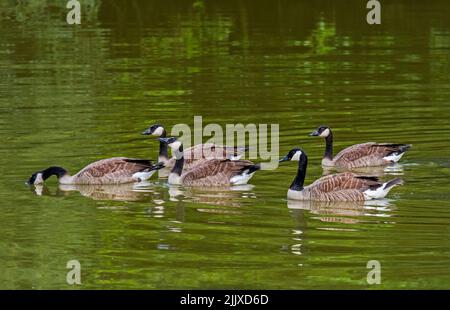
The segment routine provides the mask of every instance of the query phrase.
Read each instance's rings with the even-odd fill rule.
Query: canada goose
[[[47,179],[53,175],[57,177],[60,184],[83,184],[87,185],[100,184],[120,184],[138,182],[148,179],[157,170],[163,167],[162,163],[153,165],[150,160],[144,159],[134,159],[122,157],[115,157],[94,162],[84,168],[75,175],[71,176],[66,169],[57,166],[53,166],[35,173],[29,179],[28,184],[43,184]]]
[[[304,181],[306,173],[307,163],[307,155],[300,148],[294,148],[283,158],[279,162],[290,161],[299,161],[297,174],[287,193],[288,199],[301,200],[332,201],[359,201],[383,198],[387,195],[391,188],[395,186],[403,183],[401,179],[397,178],[385,183],[380,183],[377,177],[369,176],[359,176],[350,172],[339,173],[322,177],[308,186],[304,187]]]
[[[184,150],[184,170],[186,171],[191,169],[197,165],[202,163],[207,160],[216,158],[219,159],[224,159],[239,160],[247,149],[243,147],[238,147],[222,146],[211,143],[207,143],[205,144],[199,144],[191,147]],[[160,141],[159,154],[158,162],[164,162],[166,169],[171,169],[175,166],[176,157],[169,158],[168,153],[168,145],[165,143]],[[162,138],[166,138],[167,134],[165,128],[159,124],[154,124],[147,129],[141,134],[146,135],[151,135]]]
[[[170,146],[176,159],[175,165],[172,169],[168,179],[168,184],[195,186],[225,186],[246,184],[256,171],[260,169],[260,164],[254,164],[250,161],[244,160],[216,159],[210,159],[206,160],[187,171],[183,172],[184,160],[185,162],[183,147],[182,143],[172,136],[168,138],[159,138],[159,141],[166,143]]]
[[[398,162],[403,155],[412,146],[409,144],[400,144],[380,143],[370,142],[351,146],[341,151],[333,158],[333,135],[331,129],[326,126],[320,126],[319,128],[310,134],[310,136],[317,136],[325,138],[326,144],[325,152],[322,161],[323,166],[343,168],[369,167],[372,166],[382,166]]]

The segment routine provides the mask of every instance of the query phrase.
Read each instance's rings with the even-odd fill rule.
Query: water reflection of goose
[[[381,199],[380,200],[362,201],[351,201],[347,202],[339,201],[312,201],[288,200],[287,205],[289,209],[298,209],[311,211],[316,213],[331,214],[353,216],[359,216],[366,215],[368,210],[375,210],[379,211],[383,213],[386,211],[390,210],[389,206],[391,205],[388,199]]]
[[[153,190],[148,188],[146,190],[142,190],[142,185],[130,184],[106,185],[69,185],[59,184],[57,192],[53,195],[45,185],[35,185],[35,193],[40,196],[65,196],[72,192],[77,192],[86,197],[96,200],[123,201],[148,201],[152,199]]]
[[[386,198],[379,200],[350,202],[331,202],[313,201],[287,200],[287,205],[290,211],[290,215],[295,220],[295,225],[291,231],[292,244],[290,246],[290,252],[295,255],[308,255],[310,251],[309,246],[310,242],[305,242],[309,237],[308,231],[310,226],[320,230],[343,231],[356,231],[359,227],[351,225],[369,221],[367,217],[388,217],[393,206]],[[322,222],[321,225],[311,224],[310,218]],[[334,225],[327,225],[332,222]]]
[[[403,144],[381,143],[370,142],[353,145],[341,151],[333,158],[333,135],[331,129],[326,126],[320,126],[319,128],[310,134],[310,136],[317,136],[325,138],[326,144],[325,152],[322,161],[322,166],[348,168],[375,166],[383,166],[398,162],[405,153],[412,146],[409,144]]]
[[[52,195],[48,187],[42,184],[38,184],[33,187],[35,188],[30,187],[31,190],[38,196],[50,196]]]
[[[170,185],[168,191],[172,201],[186,201],[211,205],[235,207],[239,207],[242,205],[243,199],[254,198],[256,197],[252,190],[254,185],[245,185],[233,186],[228,188],[218,187],[207,187],[203,188],[189,187],[183,187]]]
[[[385,183],[378,182],[378,178],[373,176],[360,176],[350,172],[341,173],[325,176],[317,180],[308,186],[303,186],[306,174],[307,162],[307,155],[300,149],[296,148],[291,150],[280,162],[287,161],[298,161],[298,171],[296,176],[288,191],[288,198],[296,200],[336,201],[360,201],[384,198],[393,187],[403,183],[401,179],[397,178]]]
[[[137,186],[133,184],[123,184],[121,185],[59,185],[59,190],[67,192],[71,191],[75,191],[79,192],[82,196],[92,198],[90,199],[99,200],[124,201],[147,201],[151,200],[153,190],[147,187],[144,191],[142,186]]]
[[[332,222],[350,224],[355,224],[360,222],[360,217],[370,216],[379,217],[389,217],[388,211],[390,211],[390,202],[386,199],[381,199],[381,200],[346,202],[333,202],[311,201],[288,200],[287,205],[290,210],[304,210],[316,215],[320,215],[319,220],[323,222]]]

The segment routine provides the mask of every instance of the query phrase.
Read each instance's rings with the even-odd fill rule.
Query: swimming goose
[[[244,147],[238,147],[222,146],[211,143],[207,143],[205,144],[199,144],[186,149],[184,152],[185,156],[184,167],[186,171],[191,169],[197,165],[202,163],[207,160],[215,158],[220,159],[225,159],[238,160],[242,157],[246,150]],[[174,167],[176,159],[175,157],[169,158],[168,153],[168,145],[165,143],[160,141],[159,154],[158,162],[163,162],[168,170]],[[155,124],[150,127],[141,134],[146,135],[151,135],[162,138],[166,138],[167,134],[163,126],[159,124]]]
[[[170,146],[176,159],[174,167],[172,169],[168,179],[168,184],[195,186],[225,186],[246,184],[256,171],[260,169],[260,164],[254,164],[250,161],[244,160],[216,159],[208,159],[197,165],[189,170],[183,170],[184,163],[185,161],[183,147],[182,143],[172,136],[168,138],[159,138],[160,141]]]
[[[150,178],[155,171],[163,167],[162,163],[153,165],[150,160],[142,159],[134,159],[122,157],[115,157],[98,161],[90,164],[73,176],[69,175],[68,171],[61,167],[53,166],[33,174],[29,179],[28,184],[42,184],[50,177],[54,175],[57,177],[60,184],[87,184],[85,185],[95,184],[99,185],[104,184],[120,184],[144,181]]]
[[[410,144],[400,144],[380,143],[370,142],[351,146],[341,151],[333,158],[333,135],[331,129],[326,126],[320,126],[319,128],[310,134],[310,136],[317,136],[325,138],[326,144],[325,152],[322,161],[322,165],[328,167],[349,168],[378,166],[384,166],[389,164],[398,162],[404,154],[411,146]]]
[[[304,183],[307,165],[307,155],[300,148],[294,148],[283,158],[279,162],[290,161],[299,161],[297,174],[287,193],[288,199],[299,200],[332,201],[360,201],[384,198],[394,186],[403,184],[402,180],[398,178],[392,180],[385,183],[380,183],[377,177],[369,176],[360,176],[350,172],[339,173],[322,177],[311,184],[304,187]]]

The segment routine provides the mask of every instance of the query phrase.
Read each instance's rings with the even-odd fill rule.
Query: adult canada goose
[[[260,164],[254,164],[250,161],[244,160],[216,159],[210,159],[206,160],[187,171],[183,170],[184,163],[185,161],[183,147],[182,143],[172,136],[168,138],[159,138],[160,141],[170,146],[176,159],[174,167],[172,169],[168,179],[169,184],[195,186],[225,186],[246,184],[256,171],[260,169]]]
[[[334,201],[360,201],[383,198],[387,195],[391,188],[395,186],[403,183],[401,179],[397,178],[385,183],[380,183],[377,177],[369,176],[359,176],[350,172],[339,173],[322,177],[311,184],[304,187],[304,183],[307,165],[307,155],[300,148],[294,148],[283,158],[279,162],[290,161],[299,161],[297,174],[287,193],[288,199],[299,200]]]
[[[186,171],[191,169],[195,166],[202,163],[207,160],[215,158],[220,159],[224,159],[239,160],[247,149],[243,147],[236,147],[222,146],[211,143],[207,143],[205,144],[199,144],[191,147],[184,150],[184,170]],[[169,158],[168,153],[168,145],[165,143],[160,141],[159,154],[158,162],[163,162],[168,170],[174,167],[176,159],[175,157]],[[144,135],[151,135],[162,138],[165,138],[167,135],[166,131],[162,125],[156,124],[151,126],[142,133]]]
[[[104,184],[120,184],[144,181],[148,179],[157,170],[163,167],[162,163],[153,165],[150,160],[144,159],[136,159],[121,157],[116,157],[98,161],[90,164],[76,174],[71,176],[66,169],[57,166],[53,166],[33,174],[29,179],[28,184],[42,184],[50,177],[54,175],[57,177],[60,184],[83,184],[88,185],[95,184],[99,185]]]
[[[402,144],[380,143],[370,142],[351,146],[341,151],[333,158],[333,135],[331,129],[326,126],[320,126],[319,128],[310,134],[310,136],[317,136],[325,138],[326,144],[325,152],[322,161],[322,165],[328,167],[349,168],[378,166],[384,166],[389,164],[398,162],[403,155],[412,146],[409,144]]]

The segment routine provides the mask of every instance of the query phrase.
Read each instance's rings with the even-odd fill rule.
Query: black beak
[[[284,156],[282,159],[279,160],[280,163],[285,161],[289,161],[291,159],[287,156],[289,155]]]
[[[158,140],[164,143],[169,144],[169,138],[164,138],[160,137],[159,139],[158,137]]]
[[[165,166],[163,162],[160,162],[156,164],[152,167],[152,170],[158,170],[164,168]]]
[[[141,133],[143,134],[141,135],[151,135],[152,134],[152,130],[149,128],[147,129]]]
[[[308,135],[310,136],[320,136],[320,133],[316,130],[314,131],[313,132]]]

